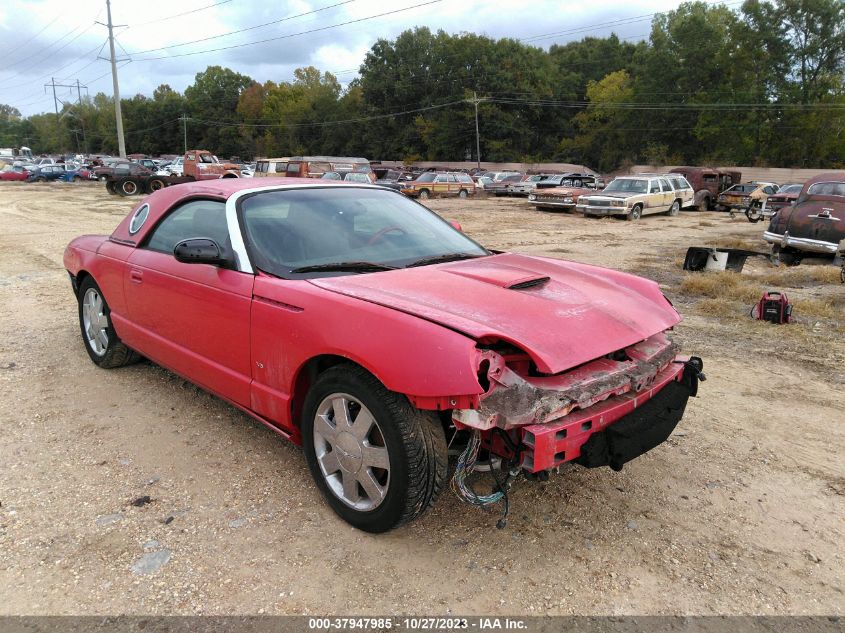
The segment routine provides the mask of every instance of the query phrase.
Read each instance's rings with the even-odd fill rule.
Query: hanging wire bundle
[[[469,503],[478,506],[487,506],[501,501],[506,498],[506,492],[503,486],[496,479],[497,489],[489,495],[478,495],[467,482],[467,477],[474,471],[478,458],[478,454],[481,442],[479,430],[474,430],[471,434],[468,442],[464,450],[459,456],[455,472],[451,482],[452,489],[460,498]]]

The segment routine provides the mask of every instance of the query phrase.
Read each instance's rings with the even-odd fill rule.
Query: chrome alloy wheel
[[[323,476],[331,492],[345,504],[359,511],[369,511],[378,507],[386,497],[390,482],[390,468],[388,451],[380,428],[373,415],[357,398],[343,393],[335,393],[326,397],[317,408],[313,430],[315,455]]]
[[[105,355],[109,342],[107,329],[108,325],[108,318],[104,311],[104,304],[101,294],[94,288],[88,288],[84,295],[82,309],[83,327],[89,347],[98,356]]]

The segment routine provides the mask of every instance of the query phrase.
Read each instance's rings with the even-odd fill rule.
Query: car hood
[[[541,372],[555,374],[634,344],[677,324],[681,319],[654,282],[631,275],[584,264],[515,254],[501,254],[477,259],[392,271],[338,277],[311,279],[312,283],[322,288],[411,314],[455,330],[482,342],[506,341],[522,349],[531,356]]]
[[[625,199],[643,195],[646,195],[643,193],[635,193],[631,192],[627,193],[619,192],[621,193],[613,193],[615,192],[605,193],[601,192],[597,193],[593,191],[589,195],[590,198],[603,199]]]

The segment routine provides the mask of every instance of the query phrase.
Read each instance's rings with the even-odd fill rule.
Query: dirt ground
[[[498,515],[466,506],[446,490],[435,508],[414,524],[379,537],[361,533],[341,522],[321,500],[299,450],[246,416],[157,366],[145,363],[114,371],[97,370],[85,354],[77,323],[77,309],[61,259],[66,242],[82,233],[109,233],[136,201],[110,196],[98,185],[4,183],[0,188],[0,548],[0,614],[379,614],[844,614],[845,430],[845,290],[832,269],[805,265],[782,273],[763,260],[750,260],[741,276],[725,273],[704,284],[703,274],[683,273],[681,264],[687,245],[742,244],[766,250],[759,237],[764,227],[720,213],[691,213],[626,222],[535,211],[525,200],[434,200],[429,205],[488,247],[572,259],[627,270],[656,279],[686,318],[675,334],[687,352],[703,357],[707,379],[671,440],[617,472],[566,467],[545,483],[518,482],[511,495],[511,520],[504,530],[494,528]],[[747,315],[752,297],[770,287],[786,290],[796,301],[796,324],[780,327],[754,322]],[[161,568],[147,575],[138,573],[138,560]],[[130,501],[147,495],[151,502],[136,508]]]

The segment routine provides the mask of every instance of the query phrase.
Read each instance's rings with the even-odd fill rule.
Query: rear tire
[[[672,204],[668,212],[669,217],[670,216],[676,216],[679,214],[680,210],[680,202],[679,200],[675,200]]]
[[[306,461],[318,487],[331,508],[343,519],[358,529],[374,533],[384,532],[415,519],[432,506],[446,482],[448,454],[444,432],[438,416],[414,408],[405,396],[390,391],[370,373],[355,365],[342,364],[328,369],[317,378],[305,399],[301,428]]]
[[[84,345],[92,361],[101,368],[109,369],[124,366],[138,361],[140,357],[137,353],[124,345],[113,329],[110,318],[110,309],[98,286],[92,277],[87,277],[80,286],[78,294],[80,328]]]
[[[148,193],[153,193],[167,186],[163,179],[159,178],[151,178],[147,183],[146,189]]]
[[[755,223],[759,222],[762,218],[762,206],[755,203],[751,203],[745,210],[745,214],[747,218],[750,222]]]

